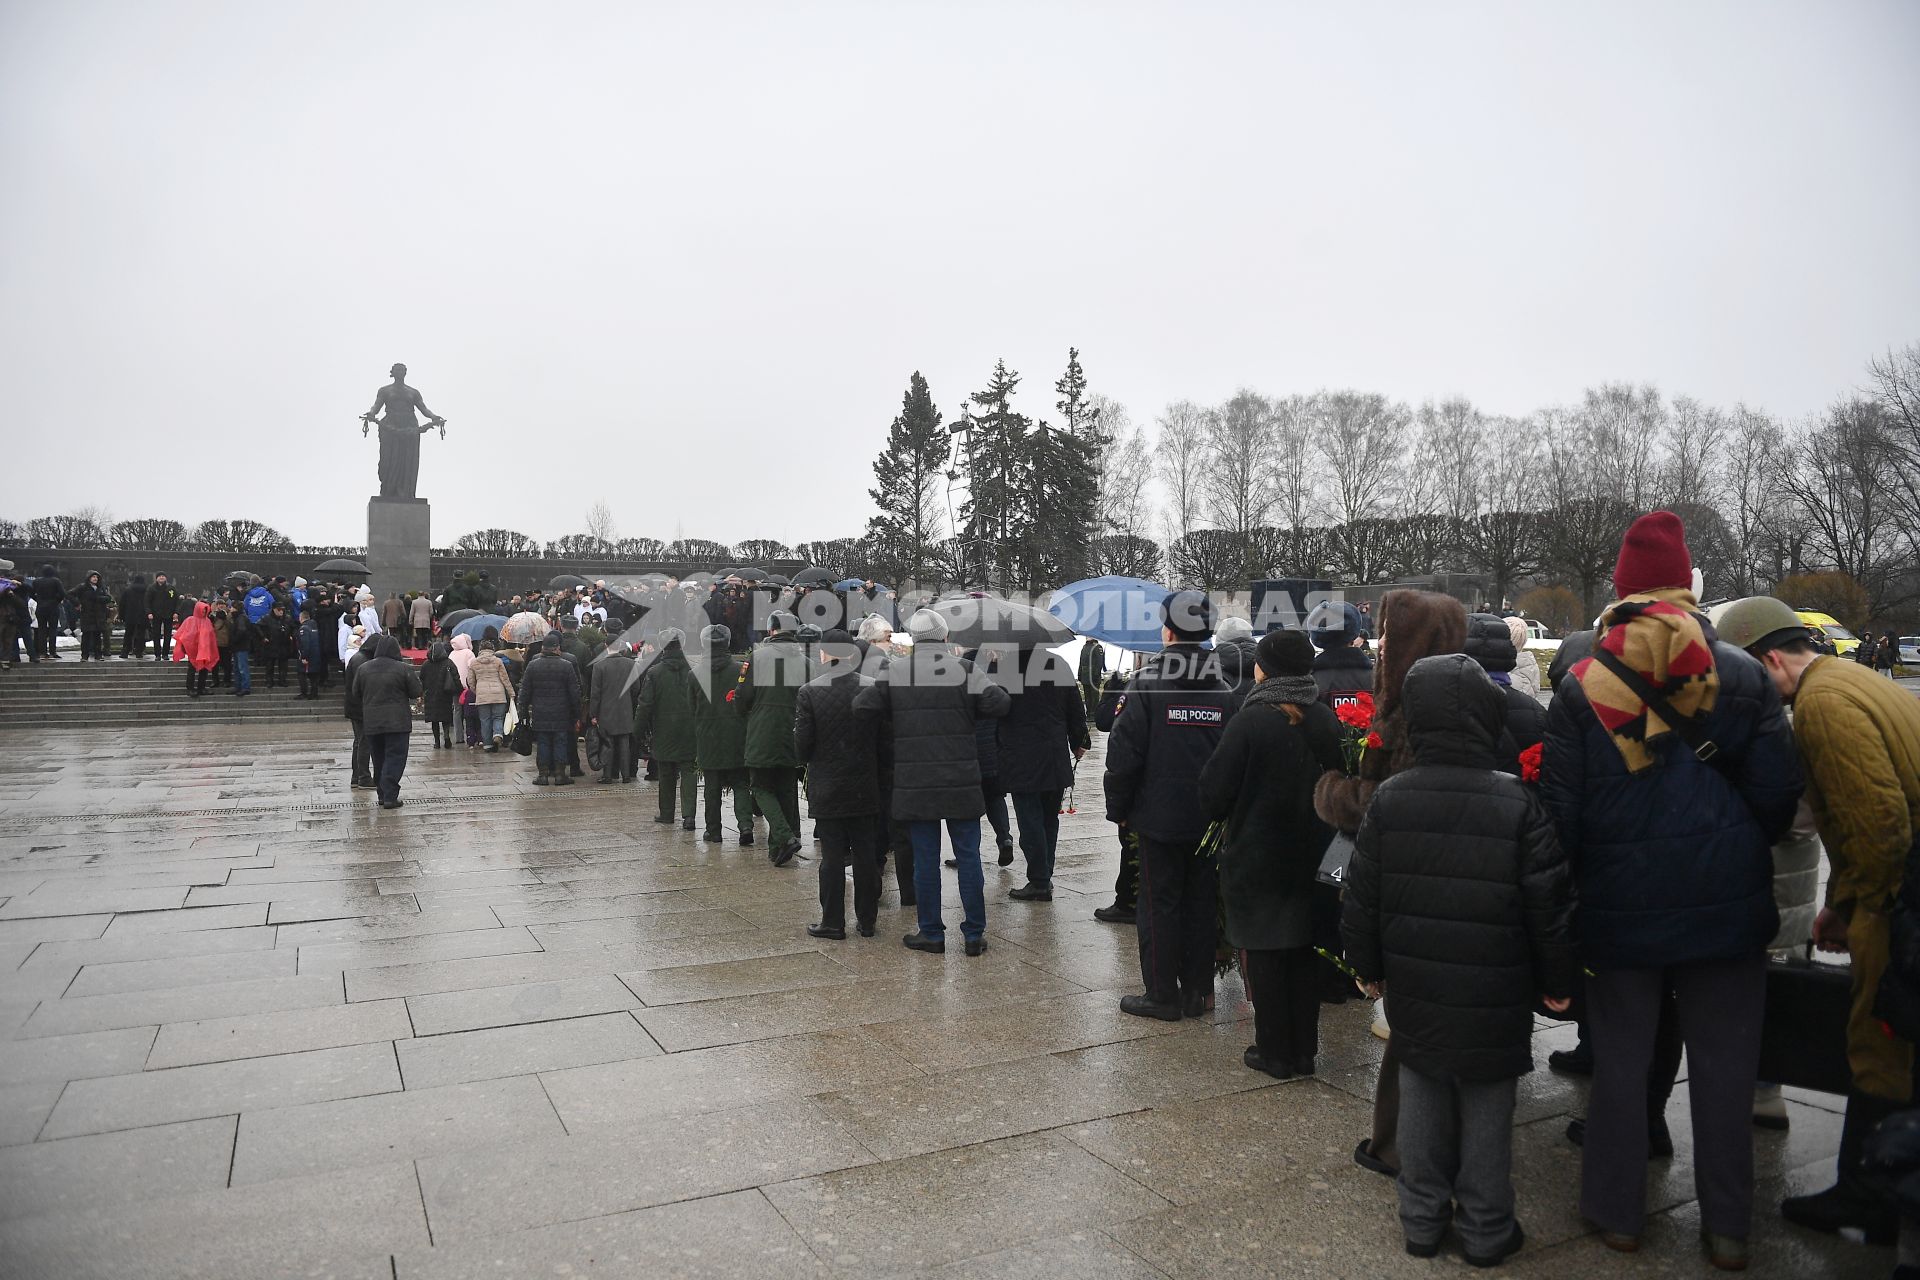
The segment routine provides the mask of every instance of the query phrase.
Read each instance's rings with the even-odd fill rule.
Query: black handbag
[[[1336,831],[1321,860],[1316,875],[1318,882],[1339,888],[1343,887],[1347,870],[1356,849],[1354,838],[1346,833]]]
[[[585,736],[585,752],[588,769],[595,772],[602,771],[603,755],[605,744],[605,735],[595,726],[588,726]]]
[[[1831,1094],[1847,1094],[1853,1079],[1847,1055],[1848,1029],[1852,999],[1852,966],[1814,963],[1809,946],[1805,955],[1768,961],[1766,976],[1766,991],[1758,1076],[1760,1080]]]
[[[522,718],[517,723],[508,743],[510,750],[523,757],[532,755],[534,750],[534,737],[530,725],[526,719]]]

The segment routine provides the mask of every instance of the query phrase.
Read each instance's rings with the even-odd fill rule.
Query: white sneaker
[[[1385,1001],[1384,997],[1374,1003],[1373,1016],[1371,1026],[1372,1034],[1383,1040],[1387,1040],[1390,1036],[1390,1029],[1387,1019]]]

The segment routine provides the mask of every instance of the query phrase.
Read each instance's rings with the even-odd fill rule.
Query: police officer
[[[1212,632],[1212,608],[1202,592],[1182,591],[1171,594],[1162,606],[1164,648],[1157,660],[1134,679],[1123,698],[1108,745],[1104,783],[1108,821],[1125,824],[1138,837],[1140,853],[1138,926],[1144,994],[1124,996],[1122,1012],[1170,1021],[1203,1015],[1212,992],[1216,931],[1217,868],[1212,858],[1197,855],[1208,824],[1198,800],[1198,776],[1220,739],[1236,702],[1215,654],[1202,646]]]
[[[1349,698],[1356,692],[1371,692],[1373,685],[1373,662],[1365,646],[1366,623],[1356,606],[1342,602],[1325,601],[1316,606],[1307,617],[1304,627],[1318,652],[1313,663],[1313,675],[1320,692],[1322,702],[1337,710],[1344,694]]]

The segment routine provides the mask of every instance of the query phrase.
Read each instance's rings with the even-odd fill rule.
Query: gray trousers
[[[1696,962],[1659,969],[1606,971],[1587,979],[1586,989],[1595,1060],[1582,1161],[1581,1213],[1603,1231],[1639,1236],[1644,1228],[1648,1149],[1647,1077],[1665,992],[1671,984],[1686,1052],[1694,1144],[1695,1185],[1706,1230],[1744,1240],[1750,1233],[1754,1175],[1751,1112],[1765,1000],[1765,952],[1736,959]]]
[[[1401,1167],[1397,1182],[1402,1228],[1408,1242],[1437,1244],[1450,1223],[1454,1225],[1466,1253],[1490,1257],[1509,1241],[1514,1225],[1514,1194],[1511,1182],[1512,1132],[1517,1080],[1474,1082],[1425,1075],[1404,1064],[1399,1067],[1398,1147]]]

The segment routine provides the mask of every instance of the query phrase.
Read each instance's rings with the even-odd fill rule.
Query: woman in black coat
[[[1201,773],[1198,786],[1204,811],[1227,825],[1219,856],[1220,886],[1230,943],[1240,949],[1242,977],[1255,1006],[1256,1043],[1244,1052],[1246,1066],[1281,1079],[1313,1074],[1317,1052],[1318,974],[1314,966],[1312,900],[1318,867],[1333,831],[1314,814],[1314,788],[1323,771],[1342,768],[1339,723],[1322,701],[1312,673],[1313,649],[1303,632],[1275,631],[1260,640],[1253,668],[1254,686]]]

